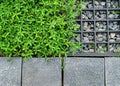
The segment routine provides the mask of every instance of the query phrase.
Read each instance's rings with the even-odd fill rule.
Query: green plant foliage
[[[100,53],[102,53],[106,52],[107,48],[107,47],[108,46],[104,45],[102,47],[98,49],[99,54]]]
[[[116,14],[120,14],[120,11],[114,11],[111,13]]]
[[[75,0],[0,0],[0,56],[19,57],[29,58],[34,57],[52,57],[63,56],[67,56],[68,52],[71,51],[75,51],[77,47],[78,48],[82,48],[80,43],[74,43],[73,41],[69,41],[74,35],[73,30],[77,30],[79,27],[76,23],[75,19],[77,14],[79,15],[82,9],[81,7],[83,3],[78,2]]]

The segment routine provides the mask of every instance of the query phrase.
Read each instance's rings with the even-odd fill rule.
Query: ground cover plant
[[[37,57],[52,57],[63,56],[67,56],[68,52],[70,51],[74,52],[77,48],[82,49],[82,45],[79,43],[74,43],[74,41],[70,41],[70,39],[76,35],[73,33],[73,29],[74,30],[80,29],[79,25],[77,25],[75,19],[77,14],[79,15],[82,8],[83,3],[78,2],[75,0],[0,0],[0,56],[13,57],[22,57],[26,58]]]

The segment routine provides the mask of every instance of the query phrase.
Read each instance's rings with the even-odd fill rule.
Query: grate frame
[[[120,54],[119,54],[116,52],[111,52],[109,47],[111,46],[109,45],[113,45],[112,44],[120,46],[120,42],[110,42],[110,34],[112,33],[119,34],[120,36],[120,14],[119,14],[118,18],[109,18],[109,14],[113,11],[118,11],[120,12],[120,0],[86,0],[87,2],[92,1],[93,8],[89,8],[83,9],[83,10],[80,15],[80,17],[76,19],[76,21],[79,25],[80,23],[81,28],[80,26],[81,29],[78,31],[74,31],[74,33],[80,35],[79,38],[80,36],[80,40],[79,40],[83,45],[88,44],[88,45],[93,44],[94,44],[94,52],[77,52],[77,54],[76,55],[72,55],[70,52],[68,56],[105,56],[103,57],[108,56],[120,56]],[[83,39],[83,34],[85,33],[90,33],[88,34],[92,33],[94,34],[93,37],[94,37],[94,41],[92,42],[84,42]],[[92,22],[93,26],[93,30],[89,31],[84,31],[83,27],[84,22]],[[105,22],[106,24],[106,30],[102,31],[98,31],[96,28],[96,24],[97,22],[101,23]],[[106,35],[106,41],[104,42],[98,42],[97,39],[97,34],[99,34],[99,33],[103,34],[104,32]],[[102,2],[104,1],[106,3],[104,8],[100,9],[96,8],[95,3],[95,1]],[[98,52],[98,44],[103,45],[101,44],[105,44],[107,49],[105,49],[107,50],[103,53]],[[117,29],[119,30],[110,30],[109,26],[111,22],[112,24],[113,22],[117,22],[119,28]],[[84,12],[89,12],[87,13],[91,12],[93,16],[93,18],[89,19],[83,19],[83,17],[82,17]],[[102,12],[106,14],[106,18],[102,19],[96,19],[97,12]],[[111,1],[116,1],[118,3],[118,7],[115,8],[107,6],[109,5],[107,4],[113,2]],[[81,3],[82,0],[80,0]]]

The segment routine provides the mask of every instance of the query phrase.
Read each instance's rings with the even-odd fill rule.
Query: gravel
[[[104,0],[94,0],[94,2],[92,2],[93,1],[88,1],[86,5],[82,8],[87,9],[92,9],[90,10],[86,10],[82,12],[82,28],[81,28],[83,32],[82,41],[84,45],[83,53],[84,52],[94,52],[94,48],[96,48],[97,51],[103,53],[107,51],[109,50],[109,51],[114,52],[118,51],[117,47],[118,48],[120,49],[120,22],[115,20],[116,21],[112,21],[112,19],[120,19],[120,14],[118,14],[118,11],[110,10],[106,11],[108,10],[102,10],[107,7],[110,8],[117,8],[119,7],[118,2],[118,0],[113,0],[109,2],[105,3],[107,2]],[[95,42],[97,46],[95,47],[94,45],[94,47],[89,43],[94,43],[95,45]],[[76,36],[76,40],[80,40],[78,35],[78,39]],[[93,9],[92,11],[93,7],[93,6],[95,7],[95,11]],[[107,43],[109,44],[110,42],[110,45],[107,45]],[[95,13],[95,17],[94,15],[94,11]],[[95,18],[95,22],[93,21]],[[117,31],[119,30],[119,32],[115,32]],[[107,46],[109,49],[107,50]],[[108,18],[109,20],[107,23]],[[108,32],[106,31],[109,30]],[[93,3],[95,4],[93,5]],[[97,31],[99,32],[96,32]],[[95,36],[97,37],[94,37]],[[88,44],[85,44],[86,43]],[[100,43],[102,44],[99,44]]]
[[[109,42],[115,42],[115,40],[114,39],[110,39]]]
[[[93,44],[84,44],[83,47],[84,51],[83,49],[83,52],[94,52],[94,48]]]
[[[84,33],[83,38],[83,42],[94,42],[94,34],[92,33]]]
[[[101,5],[104,6],[105,6],[105,2],[101,2]]]
[[[105,22],[96,22],[96,30],[101,31],[105,31],[107,27],[107,23]]]
[[[120,42],[120,33],[110,33],[110,38],[109,42]]]
[[[95,19],[102,20],[106,19],[106,11],[96,11],[95,15]]]
[[[80,36],[79,34],[76,38],[75,36],[75,39],[76,41],[80,41]]]
[[[119,23],[117,22],[109,22],[109,30],[120,30]]]
[[[102,53],[106,52],[107,50],[107,45],[105,44],[98,44],[97,47],[97,52]]]
[[[94,29],[94,27],[93,22],[83,22],[83,30],[86,31],[93,31]]]
[[[93,12],[91,11],[84,11],[82,15],[82,19],[84,20],[93,19]]]
[[[119,52],[120,50],[120,44],[110,44],[109,47],[109,51],[112,52]]]
[[[108,18],[111,19],[118,19],[120,16],[120,15],[119,11],[108,11]]]
[[[89,9],[93,8],[93,5],[92,4],[88,4],[87,6]]]
[[[95,6],[96,5],[99,5],[99,2],[98,1],[94,1]]]
[[[116,34],[114,33],[110,33],[110,38],[114,38]]]
[[[96,41],[99,42],[106,42],[107,40],[107,34],[105,33],[97,33],[96,36]]]
[[[108,2],[108,4],[107,4],[109,8],[118,8],[119,6],[119,4],[117,0],[113,0],[113,1]]]

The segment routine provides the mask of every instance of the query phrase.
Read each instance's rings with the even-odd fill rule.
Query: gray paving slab
[[[104,86],[104,59],[102,58],[66,58],[65,61],[66,67],[65,65],[64,74],[64,86]]]
[[[49,61],[51,62],[46,62],[45,59],[41,58],[33,58],[23,63],[23,67],[22,82],[22,86],[61,86],[61,60],[58,58],[53,58]]]
[[[113,58],[105,58],[105,62],[106,72],[106,86],[120,86],[120,58],[116,58],[112,57]]]
[[[0,86],[21,86],[21,58],[13,58],[11,62],[10,62],[4,57],[0,57]]]

